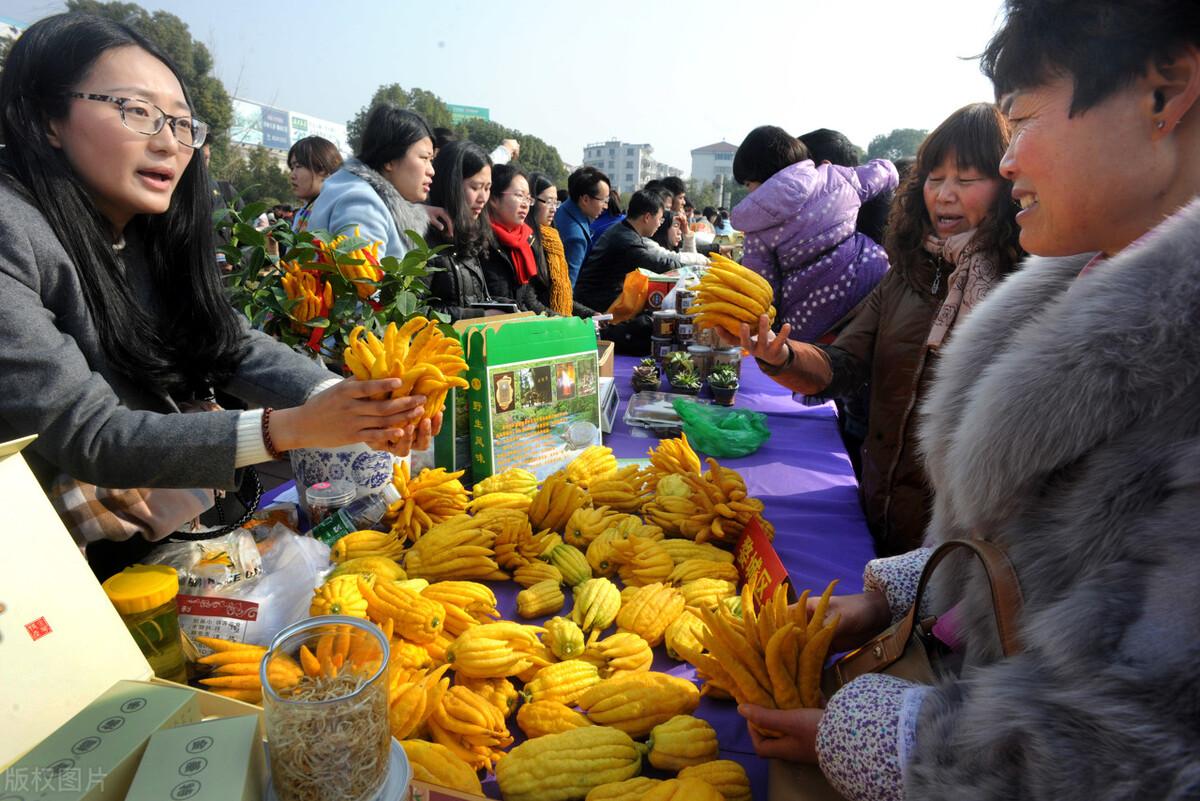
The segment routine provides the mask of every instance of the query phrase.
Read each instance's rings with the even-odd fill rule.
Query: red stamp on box
[[[52,629],[44,617],[40,617],[32,622],[25,624],[25,628],[34,642],[49,634],[52,633]]]

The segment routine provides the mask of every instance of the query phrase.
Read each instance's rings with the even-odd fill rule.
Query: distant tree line
[[[567,177],[565,166],[557,150],[539,138],[489,120],[474,118],[455,123],[447,104],[434,93],[418,88],[406,90],[397,83],[380,86],[370,100],[347,125],[348,139],[352,149],[357,150],[363,128],[370,110],[381,103],[390,102],[422,114],[432,126],[452,129],[460,137],[477,143],[486,150],[491,151],[505,139],[516,139],[520,145],[519,163],[528,170],[544,172],[558,184],[564,184]]]

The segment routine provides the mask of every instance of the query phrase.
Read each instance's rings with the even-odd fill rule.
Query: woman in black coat
[[[428,263],[433,270],[429,280],[431,308],[448,315],[452,321],[481,317],[489,310],[485,304],[514,302],[511,294],[491,292],[485,276],[483,261],[488,252],[494,250],[487,208],[492,186],[492,165],[489,156],[477,144],[458,140],[441,148],[434,160],[435,173],[428,202],[447,210],[453,221],[453,236],[432,232],[430,243],[451,245]]]

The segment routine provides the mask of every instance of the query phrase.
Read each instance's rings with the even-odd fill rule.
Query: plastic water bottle
[[[310,535],[330,546],[343,537],[355,531],[375,528],[382,520],[390,506],[402,500],[400,494],[393,484],[389,483],[384,485],[380,493],[361,497],[331,513],[310,530]]]

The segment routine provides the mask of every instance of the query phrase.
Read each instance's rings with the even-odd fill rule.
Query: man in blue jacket
[[[605,174],[593,167],[585,166],[573,171],[568,180],[568,200],[559,207],[555,215],[554,224],[562,240],[572,285],[576,282],[581,268],[590,250],[592,241],[590,225],[607,208],[610,190],[610,182]]]

